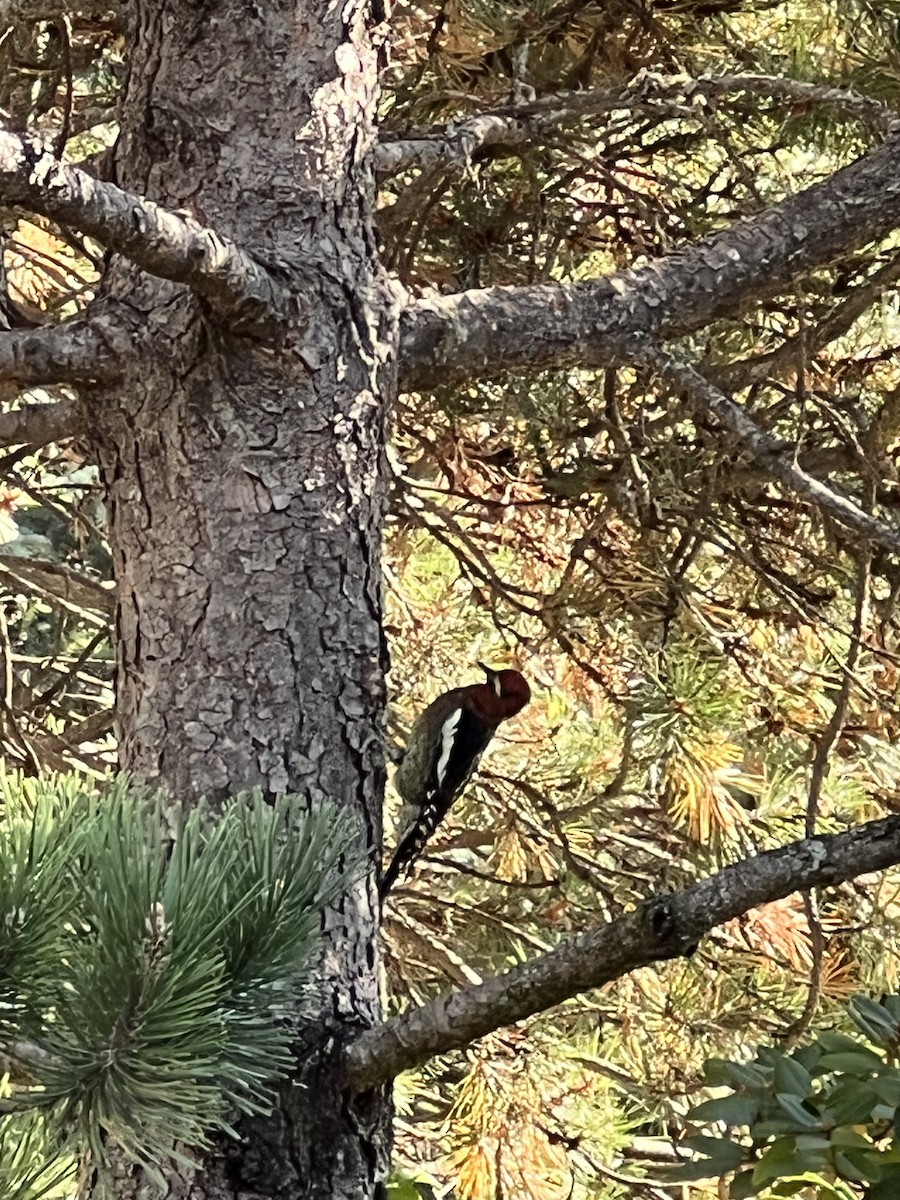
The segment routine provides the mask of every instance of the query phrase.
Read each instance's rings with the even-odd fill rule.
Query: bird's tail
[[[414,824],[402,839],[395,850],[389,865],[379,883],[379,897],[382,902],[401,874],[407,874],[421,853],[427,841],[435,831],[438,821]]]

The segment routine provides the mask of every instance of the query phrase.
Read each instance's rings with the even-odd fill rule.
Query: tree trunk
[[[384,502],[384,409],[393,386],[394,317],[375,252],[371,158],[378,72],[367,0],[335,6],[323,0],[166,0],[139,0],[128,7],[131,53],[115,167],[119,184],[196,215],[276,267],[310,315],[301,332],[268,345],[237,338],[210,321],[202,303],[181,286],[146,278],[124,261],[114,264],[107,289],[112,302],[132,316],[135,366],[116,393],[93,397],[90,417],[107,486],[117,582],[118,707],[122,765],[143,781],[164,786],[178,805],[255,786],[270,794],[298,792],[310,806],[332,799],[357,813],[373,864],[382,837],[384,654],[379,549]],[[298,1031],[300,1086],[286,1088],[280,1111],[191,1177],[172,1169],[170,1198],[363,1197],[378,1194],[386,1160],[386,1102],[381,1092],[353,1108],[343,1100],[337,1052],[349,1031],[378,1017],[375,878],[349,889],[327,917],[319,1016]],[[119,1166],[115,1188],[121,1198],[150,1195],[143,1173]],[[85,1185],[84,1195],[100,1195],[97,1181]]]

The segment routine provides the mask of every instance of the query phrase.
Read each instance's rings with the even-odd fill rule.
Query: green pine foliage
[[[309,813],[295,796],[269,803],[253,794],[235,798],[214,814],[202,803],[185,815],[120,779],[96,790],[72,776],[40,782],[7,775],[2,781],[0,827],[0,1057],[9,1072],[5,1110],[20,1115],[0,1117],[2,1136],[13,1142],[25,1128],[46,1147],[41,1156],[64,1167],[73,1154],[103,1163],[111,1146],[150,1167],[208,1146],[214,1131],[230,1132],[235,1113],[267,1111],[275,1084],[291,1066],[290,1029],[284,1018],[303,1000],[306,974],[318,941],[322,909],[362,870],[357,840],[345,817],[328,807]],[[4,1159],[25,1200],[43,1186],[41,1173],[31,1182]],[[21,1161],[34,1162],[23,1147]]]
[[[69,1200],[74,1190],[77,1165],[73,1154],[65,1152],[58,1136],[54,1135],[43,1115],[36,1110],[0,1117],[0,1192],[6,1200]],[[7,1096],[8,1088],[4,1088],[2,1094]],[[0,1112],[3,1101],[0,1097]]]

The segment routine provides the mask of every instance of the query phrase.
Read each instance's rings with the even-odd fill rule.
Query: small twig
[[[14,681],[12,646],[9,635],[8,624],[2,604],[0,607],[0,659],[2,659],[2,704],[8,711],[12,710],[14,695],[13,689]]]
[[[862,636],[869,610],[869,588],[871,568],[871,549],[867,548],[861,553],[856,585],[854,618],[841,683],[830,720],[818,741],[812,767],[805,822],[805,833],[807,837],[815,836],[821,795],[832,751],[842,731],[853,685],[854,674],[861,650]]]
[[[376,171],[384,177],[417,166],[426,169],[437,166],[460,172],[478,151],[497,144],[513,146],[551,136],[558,137],[560,128],[582,124],[591,118],[618,111],[655,114],[660,118],[675,116],[702,121],[712,111],[708,101],[720,102],[735,96],[760,96],[781,102],[833,106],[881,131],[887,130],[895,114],[889,106],[859,92],[808,82],[754,74],[692,77],[662,75],[643,70],[624,87],[544,96],[523,102],[521,89],[510,104],[441,125],[412,131],[408,137],[384,139],[375,152]]]
[[[503,879],[496,875],[485,872],[455,860],[434,855],[424,855],[422,861],[432,865],[442,866],[456,873],[475,878],[491,884],[512,889],[534,890],[539,889],[551,889],[559,886],[557,880],[524,881]]]
[[[37,559],[28,559],[0,554],[0,577],[12,581],[19,590],[32,591],[48,601],[73,613],[89,624],[106,629],[115,607],[115,593],[91,577],[56,563]]]
[[[62,160],[70,134],[74,92],[74,86],[72,62],[72,19],[68,13],[62,13],[56,23],[60,31],[62,67],[65,85],[65,92],[62,107],[62,116],[61,125],[54,144],[54,153],[57,160]]]
[[[896,554],[900,554],[900,530],[872,516],[849,497],[827,487],[794,463],[788,447],[754,422],[745,410],[731,397],[716,387],[692,366],[678,359],[668,351],[638,336],[634,341],[635,359],[651,367],[686,391],[695,403],[699,403],[720,422],[765,469],[771,476],[799,495],[804,497],[843,526]]]
[[[869,610],[869,589],[871,569],[871,547],[866,547],[861,554],[857,577],[854,618],[841,683],[830,720],[818,741],[812,766],[805,818],[805,833],[807,837],[815,836],[821,796],[830,763],[830,757],[843,729],[853,685],[854,675],[862,644],[862,636]],[[806,998],[802,1012],[784,1033],[783,1040],[788,1047],[796,1044],[810,1026],[821,999],[825,938],[820,919],[817,889],[808,889],[801,894],[809,930],[812,960]]]
[[[104,626],[99,629],[86,645],[72,666],[61,672],[57,680],[48,688],[34,697],[31,707],[32,713],[36,713],[39,709],[46,706],[59,692],[63,690],[79,669],[87,663],[101,644],[109,638],[110,631],[108,626]]]

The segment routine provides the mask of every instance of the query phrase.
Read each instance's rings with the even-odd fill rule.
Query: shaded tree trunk
[[[192,0],[141,0],[129,6],[131,54],[115,163],[118,184],[193,213],[249,248],[284,278],[310,316],[301,333],[268,343],[237,338],[211,321],[202,302],[181,286],[145,277],[122,260],[112,266],[107,296],[132,324],[136,354],[123,386],[91,398],[90,422],[108,489],[117,584],[118,696],[122,765],[187,805],[202,794],[220,798],[246,787],[301,794],[309,805],[334,799],[357,814],[371,857],[380,848],[383,760],[380,732],[384,701],[379,546],[385,491],[383,470],[385,400],[394,385],[392,308],[375,254],[371,158],[378,68],[367,0],[352,0],[339,9],[323,0],[197,3]],[[287,1088],[280,1110],[190,1178],[172,1169],[170,1197],[361,1197],[377,1194],[386,1159],[386,1102],[380,1092],[352,1109],[343,1100],[335,1050],[350,1032],[377,1019],[376,900],[372,880],[350,887],[327,921],[318,1011],[298,1032],[302,1087]],[[122,1197],[145,1195],[144,1176],[122,1166],[116,1188]]]

